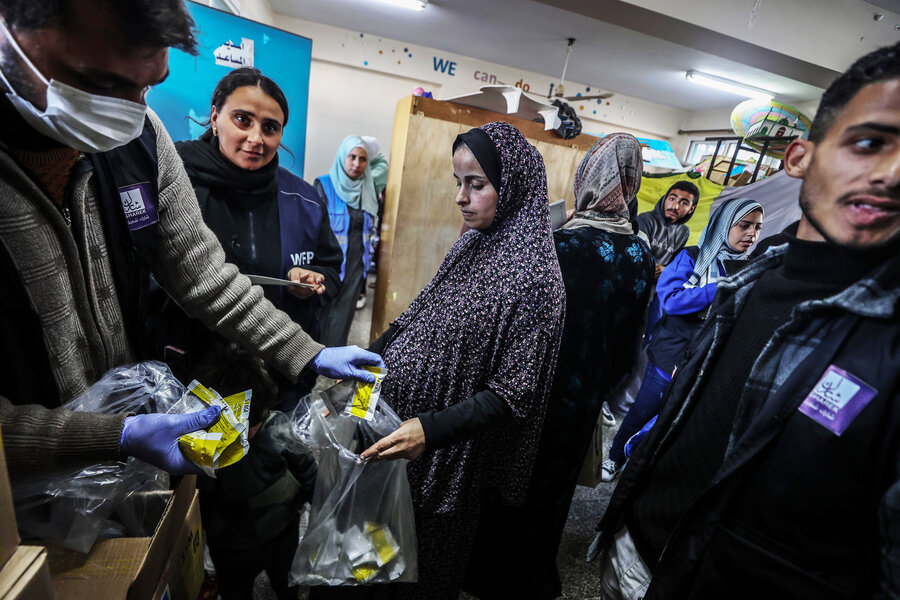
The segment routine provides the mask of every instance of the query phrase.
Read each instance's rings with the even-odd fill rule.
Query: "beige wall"
[[[311,64],[309,106],[305,163],[305,178],[311,182],[318,176],[328,172],[341,142],[345,136],[354,134],[372,136],[378,138],[385,156],[389,158],[395,108],[399,99],[410,95],[414,87],[420,85],[417,81],[314,59]]]
[[[313,40],[305,176],[310,180],[327,171],[342,138],[349,134],[373,135],[378,138],[386,157],[390,155],[391,133],[396,103],[419,85],[431,90],[437,99],[474,91],[481,84],[470,77],[441,78],[425,67],[393,74],[388,66],[363,67],[357,32],[304,21],[275,13],[267,0],[231,0],[240,7],[243,16],[309,37]],[[790,36],[793,40],[782,40],[785,24],[773,22],[776,4],[769,1],[762,2],[752,28],[746,29],[753,1],[727,3],[716,0],[626,0],[633,4],[720,30],[724,33],[785,51],[797,45],[796,55],[816,63],[843,70],[844,55],[858,56],[866,50],[858,39],[853,49],[834,49],[834,39],[827,41],[827,36]],[[731,134],[729,108],[690,112],[617,94],[595,114],[587,110],[580,112],[584,132],[595,135],[624,131],[637,136],[669,140],[679,159],[683,159],[691,141],[709,136]],[[867,9],[839,0],[784,0],[785,15],[808,11],[804,18],[824,32],[845,37],[847,33],[831,31],[840,25],[839,16],[857,24],[864,14],[869,20],[876,7],[866,4]],[[818,101],[797,106],[812,118]],[[435,54],[436,50],[416,47],[413,52]],[[529,74],[531,80],[552,79],[536,74]],[[889,16],[878,24],[877,30],[895,15]],[[458,56],[460,62],[477,60]],[[492,65],[498,72],[507,67]],[[824,4],[828,9],[812,10]],[[684,130],[698,132],[680,134]]]

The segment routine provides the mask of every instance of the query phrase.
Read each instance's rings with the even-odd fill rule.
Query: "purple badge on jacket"
[[[857,416],[876,394],[876,390],[855,376],[831,364],[798,409],[805,414],[837,435],[841,435]]]
[[[145,182],[122,187],[118,190],[129,230],[134,231],[153,224],[159,221],[155,203],[149,183]]]

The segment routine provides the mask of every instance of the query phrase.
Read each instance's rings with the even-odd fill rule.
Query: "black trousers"
[[[299,521],[294,519],[276,538],[258,547],[236,549],[225,547],[210,540],[208,544],[211,557],[215,566],[218,585],[218,592],[222,600],[251,600],[255,578],[263,571],[267,573],[276,597],[280,600],[297,600],[297,587],[289,588],[288,579],[295,552],[298,545]]]
[[[346,263],[344,276],[338,296],[331,301],[320,314],[320,342],[327,347],[342,346],[346,345],[352,322],[355,315],[357,302],[364,277],[362,232],[364,221],[364,213],[360,210],[350,209],[350,222],[348,234],[348,243]]]

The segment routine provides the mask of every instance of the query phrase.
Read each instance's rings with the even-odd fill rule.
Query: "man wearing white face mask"
[[[355,347],[323,348],[273,306],[225,258],[217,239],[203,224],[191,184],[159,118],[143,104],[146,90],[168,75],[168,46],[195,52],[192,21],[180,0],[0,0],[0,254],[0,421],[10,469],[14,472],[135,456],[176,473],[196,471],[177,449],[178,436],[214,422],[218,414],[113,416],[72,413],[55,408],[80,394],[112,366],[158,356],[164,343],[146,306],[148,289],[157,281],[186,311],[233,340],[249,348],[292,379],[306,366],[331,377],[372,378],[360,365],[380,363],[380,357]]]

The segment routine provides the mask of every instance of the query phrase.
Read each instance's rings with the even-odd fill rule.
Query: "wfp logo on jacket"
[[[312,264],[315,254],[313,251],[301,251],[303,252],[290,253],[290,257],[291,263],[293,267],[300,267]]]

